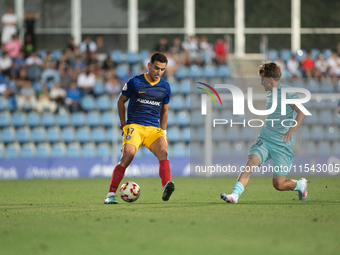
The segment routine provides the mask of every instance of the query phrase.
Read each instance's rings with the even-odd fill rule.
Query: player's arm
[[[169,112],[168,105],[170,104],[163,104],[160,112],[160,127],[164,130],[168,129],[167,128],[168,112]]]
[[[121,93],[118,99],[117,105],[119,118],[120,120],[120,128],[123,129],[123,128],[126,124],[125,108],[125,104],[128,99],[128,98]]]
[[[297,113],[295,120],[297,123],[297,125],[293,127],[293,126],[289,129],[287,133],[283,135],[280,139],[282,140],[283,138],[283,142],[286,143],[293,140],[292,139],[293,135],[295,132],[299,127],[302,123],[306,116],[299,108],[294,105],[293,108]]]

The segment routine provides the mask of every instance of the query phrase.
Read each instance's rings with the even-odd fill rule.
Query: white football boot
[[[307,180],[305,178],[301,178],[299,181],[302,183],[301,188],[298,192],[299,198],[299,200],[306,200],[307,198],[307,193],[308,195],[307,188]]]
[[[234,203],[236,204],[238,200],[238,195],[234,193],[228,195],[224,193],[221,193],[220,196],[221,199],[228,203]]]

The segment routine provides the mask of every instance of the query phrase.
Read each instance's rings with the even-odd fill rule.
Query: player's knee
[[[254,166],[258,166],[260,163],[260,162],[257,156],[256,157],[254,156],[249,156],[247,162],[247,166],[251,166],[250,167]]]
[[[247,166],[251,167],[255,167],[256,165],[255,161],[253,160],[248,160],[247,162]]]
[[[273,185],[276,190],[280,191],[284,191],[285,190],[284,187],[284,183],[282,183],[274,182]]]
[[[119,164],[124,167],[128,167],[132,161],[134,157],[135,154],[131,152],[127,152],[123,153],[123,154],[120,160]]]
[[[159,151],[158,155],[159,154],[158,158],[161,160],[163,159],[167,159],[168,157],[168,153],[167,148],[163,148]]]

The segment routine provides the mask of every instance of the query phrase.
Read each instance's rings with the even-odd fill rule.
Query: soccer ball
[[[140,194],[140,188],[138,184],[134,182],[127,182],[123,184],[120,189],[120,195],[122,199],[126,202],[133,202],[137,200],[139,198]]]

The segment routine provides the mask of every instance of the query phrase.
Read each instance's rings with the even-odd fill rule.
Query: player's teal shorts
[[[248,155],[254,155],[258,156],[261,162],[259,166],[260,167],[267,161],[272,158],[273,162],[273,174],[285,176],[289,173],[293,165],[294,159],[294,155],[292,151],[295,140],[295,136],[294,134],[292,141],[288,143],[283,143],[283,141],[278,138],[273,138],[269,140],[269,139],[259,136],[255,143],[250,147]]]

